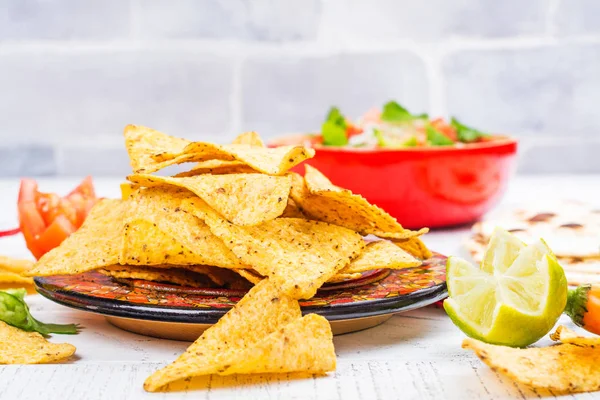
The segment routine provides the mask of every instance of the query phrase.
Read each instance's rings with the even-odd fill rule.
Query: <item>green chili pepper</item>
[[[26,293],[26,289],[14,289],[10,290],[0,291],[0,320],[8,324],[26,331],[35,331],[45,335],[52,333],[65,334],[77,334],[80,326],[76,324],[46,324],[35,319],[31,314],[27,305],[24,300]]]

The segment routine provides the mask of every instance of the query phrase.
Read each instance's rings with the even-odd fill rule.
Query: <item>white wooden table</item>
[[[227,398],[254,399],[444,399],[467,399],[526,398],[553,395],[549,393],[536,393],[493,372],[479,361],[472,353],[461,349],[463,335],[450,321],[441,309],[427,308],[397,315],[382,325],[365,331],[334,337],[338,366],[336,372],[326,377],[302,379],[284,376],[259,376],[205,377],[193,380],[186,390],[175,393],[144,393],[142,382],[154,371],[175,359],[187,347],[188,343],[150,338],[123,331],[108,324],[103,317],[59,306],[35,294],[27,298],[34,315],[43,321],[82,324],[85,328],[78,336],[56,335],[50,339],[54,342],[66,341],[77,346],[76,357],[67,364],[45,365],[0,366],[0,399],[90,399],[169,399],[188,398],[223,399]],[[600,205],[600,175],[517,177],[500,207],[510,207],[516,203],[540,200],[552,196],[568,199],[579,199]],[[469,232],[466,227],[427,234],[426,241],[431,248],[446,254],[465,254],[460,245]],[[15,206],[18,181],[0,181],[0,228],[7,228],[16,222]],[[0,239],[0,254],[25,257],[27,252],[20,236]],[[74,179],[41,180],[41,188],[66,194],[78,181]],[[118,181],[114,179],[104,180],[96,179],[98,194],[105,196],[118,196]],[[583,399],[600,397],[598,393],[576,396]],[[560,322],[574,328],[564,316]],[[550,344],[545,338],[540,344]]]

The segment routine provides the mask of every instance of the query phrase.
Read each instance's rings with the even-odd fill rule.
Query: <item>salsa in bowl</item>
[[[513,172],[517,145],[516,140],[506,136],[487,134],[466,126],[454,119],[447,123],[440,119],[431,120],[424,115],[405,117],[404,122],[392,125],[394,130],[387,128],[388,123],[373,122],[374,111],[368,112],[367,116],[355,123],[347,120],[341,121],[337,109],[331,109],[320,134],[300,134],[284,136],[271,142],[272,146],[303,143],[316,149],[316,156],[306,162],[329,177],[334,184],[347,188],[386,210],[407,228],[425,226],[434,228],[463,224],[476,220],[493,207],[500,199]],[[386,118],[386,110],[395,109],[398,120],[407,111],[396,103],[389,102],[380,113],[380,118]],[[295,171],[303,174],[303,166],[298,166]],[[375,133],[383,129],[388,129],[383,133]]]

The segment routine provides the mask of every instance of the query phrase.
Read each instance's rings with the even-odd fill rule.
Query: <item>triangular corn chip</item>
[[[178,284],[179,285],[195,287],[210,287],[212,281],[207,275],[192,271],[188,269],[178,268],[171,266],[167,268],[148,267],[142,266],[116,265],[114,266],[107,266],[98,270],[100,273],[117,278],[138,279],[150,281],[155,281]]]
[[[175,177],[189,177],[204,174],[220,175],[227,174],[256,173],[257,171],[240,161],[207,160],[196,164],[192,169],[176,174]]]
[[[319,287],[346,265],[362,251],[364,244],[361,236],[351,230],[322,222],[291,218],[279,218],[255,226],[243,227],[232,224],[222,218],[200,199],[187,199],[182,207],[204,219],[212,232],[224,242],[241,261],[265,277],[278,277],[284,280],[283,291],[296,298],[311,298]]]
[[[331,328],[329,323],[324,317],[314,314],[309,314],[290,323],[279,330],[272,333],[250,350],[243,361],[220,373],[223,375],[249,373],[283,373],[300,371],[313,374],[320,374],[334,370],[336,366],[336,359]]]
[[[550,337],[564,342],[550,347],[520,349],[488,344],[477,340],[468,338],[463,341],[463,348],[472,349],[480,359],[494,371],[499,372],[509,377],[513,380],[534,388],[550,390],[556,394],[596,391],[600,389],[600,338],[581,337],[563,327]]]
[[[56,344],[48,342],[42,335],[36,332],[27,332],[0,321],[0,364],[31,364],[52,363],[62,361],[69,358],[75,353],[76,349],[73,345],[65,343],[61,344]]]
[[[175,185],[189,190],[198,196],[227,220],[237,225],[255,225],[275,218],[282,214],[286,206],[291,184],[291,176],[272,176],[261,174],[239,174],[217,175],[204,174],[193,177],[182,178],[170,177],[162,177],[150,175],[132,175],[127,178],[131,181],[142,186],[151,187],[165,185]]]
[[[44,276],[66,274],[77,274],[101,267],[118,263],[123,243],[123,203],[119,200],[106,199],[100,201],[93,207],[82,226],[59,245],[41,257],[31,270],[26,274],[32,276]]]
[[[253,270],[249,269],[235,269],[234,271],[244,278],[250,282],[254,284],[257,284],[265,278]]]
[[[402,269],[421,265],[421,261],[416,259],[411,255],[389,241],[382,240],[374,242],[368,243],[362,253],[347,266],[339,272],[343,274],[354,274],[376,269]]]
[[[293,183],[290,195],[306,216],[313,219],[330,223],[348,228],[365,235],[372,234],[384,238],[404,239],[424,234],[429,230],[425,228],[415,232],[405,229],[391,216],[379,207],[371,204],[361,196],[333,185],[326,177],[313,167],[306,165],[306,173],[304,179],[297,174],[293,174]]]
[[[265,147],[264,143],[260,136],[255,131],[250,131],[241,134],[236,137],[232,142],[232,144],[245,144],[250,145],[256,147]]]
[[[281,217],[286,218],[301,218],[306,219],[306,218],[300,209],[291,197],[288,197],[288,200],[287,205],[282,214]]]
[[[328,280],[327,283],[336,283],[345,281],[353,279],[357,279],[361,277],[363,275],[360,273],[347,273],[339,272]]]
[[[207,225],[200,219],[182,208],[182,203],[187,199],[198,199],[194,194],[184,189],[177,189],[163,186],[152,188],[143,188],[134,193],[130,198],[126,215],[126,222],[134,221],[141,218],[155,225],[161,231],[177,243],[181,248],[182,256],[186,255],[186,248],[194,253],[194,263],[199,264],[216,266],[226,268],[246,268],[221,240],[213,234]],[[161,252],[161,243],[149,243],[149,251]],[[162,263],[172,263],[170,258]],[[172,248],[172,244],[167,244],[168,248]]]
[[[266,148],[248,144],[240,144],[220,145],[204,142],[192,142],[175,138],[147,128],[130,125],[125,129],[126,144],[134,173],[151,173],[171,165],[194,161],[198,162],[216,159],[227,161],[238,160],[260,172],[273,175],[281,175],[294,166],[303,161],[314,156],[314,150],[299,146],[285,146],[274,148]]]
[[[247,360],[246,354],[266,337],[301,317],[301,312],[297,301],[287,296],[281,294],[281,290],[276,282],[269,280],[264,280],[255,286],[225,315],[213,326],[208,329],[176,360],[171,364],[156,372],[145,381],[144,388],[149,391],[156,391],[170,382],[189,377],[225,372],[228,368]]]
[[[0,271],[12,272],[17,274],[21,274],[27,271],[33,267],[34,263],[33,261],[25,259],[17,259],[6,256],[0,256]]]
[[[391,239],[392,242],[399,247],[414,256],[422,260],[425,260],[431,258],[433,254],[427,247],[419,237],[413,237],[408,239],[403,239],[397,240]]]

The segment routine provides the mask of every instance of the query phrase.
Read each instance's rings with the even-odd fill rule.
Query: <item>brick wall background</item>
[[[256,130],[268,138],[284,133],[317,129],[329,106],[335,104],[351,116],[395,98],[414,111],[446,116],[451,114],[483,130],[513,134],[522,140],[520,173],[566,172],[573,173],[600,173],[600,3],[596,0],[367,0],[0,0],[0,176],[41,175],[125,175],[129,170],[122,140],[122,128],[128,123],[143,124],[174,135],[225,142],[244,130]]]

